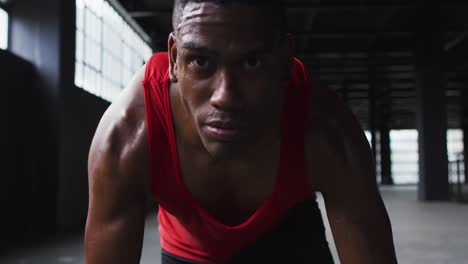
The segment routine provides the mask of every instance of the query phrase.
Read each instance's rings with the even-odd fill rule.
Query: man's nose
[[[238,85],[239,81],[235,78],[235,74],[231,73],[225,69],[224,71],[220,71],[214,83],[213,92],[211,96],[210,102],[212,106],[220,110],[228,111],[232,111],[239,110],[242,106],[242,102]]]

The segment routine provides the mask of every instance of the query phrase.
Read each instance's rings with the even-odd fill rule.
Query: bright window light
[[[416,184],[419,180],[419,175],[418,130],[392,130],[390,133],[393,177],[396,184]],[[464,165],[461,161],[459,168],[455,168],[457,159],[460,159],[460,157],[463,152],[463,131],[459,129],[448,129],[447,134],[447,151],[449,163],[449,176],[450,182],[454,182],[457,176],[455,169],[459,169],[462,182],[464,182]]]
[[[451,183],[457,182],[460,175],[461,182],[465,182],[465,169],[464,162],[462,162],[463,155],[464,151],[463,134],[463,130],[459,129],[448,129],[447,134],[447,151],[449,163],[449,178]]]
[[[129,82],[131,78],[152,54],[151,48],[107,1],[103,0],[76,0],[76,42],[75,65],[75,85],[110,102],[114,100],[126,86]]]
[[[392,171],[393,179],[395,184],[416,184],[419,180],[419,169],[418,136],[418,130],[390,130],[390,139],[392,167]]]
[[[9,22],[8,13],[4,10],[0,8],[0,49],[2,49],[6,50],[8,47],[8,30],[9,26],[8,24]]]

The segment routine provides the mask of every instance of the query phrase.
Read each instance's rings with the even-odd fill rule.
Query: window
[[[459,129],[448,129],[447,134],[447,148],[449,164],[449,178],[451,183],[457,182],[457,177],[460,176],[461,182],[465,182],[464,172],[465,172],[464,162],[462,162],[463,154],[464,150],[463,135],[463,130]]]
[[[416,184],[419,180],[419,174],[418,131],[416,130],[391,130],[390,133],[391,160],[392,164],[392,175],[395,184]]]
[[[0,49],[2,49],[6,50],[8,47],[8,37],[9,21],[9,17],[7,12],[1,8],[0,9]]]
[[[418,141],[418,130],[392,130],[390,134],[392,157],[392,171],[395,184],[416,184],[419,180],[419,164]],[[461,153],[463,153],[463,131],[459,129],[448,129],[447,134],[447,151],[449,163],[450,182],[454,182],[456,176],[453,170],[456,164],[455,161],[459,158]],[[462,161],[460,165],[461,180],[464,181],[464,165]]]
[[[459,129],[448,129],[447,134],[447,143],[448,159],[451,160],[455,160],[459,158],[463,153],[464,149],[463,140],[463,130]]]
[[[129,82],[134,73],[142,66],[151,55],[152,51],[147,43],[122,17],[106,0],[76,0],[76,44],[75,85],[93,94],[111,102],[116,98]]]

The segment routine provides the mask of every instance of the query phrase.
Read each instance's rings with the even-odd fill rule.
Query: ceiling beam
[[[328,10],[330,9],[334,10],[339,9],[377,9],[400,8],[425,8],[424,3],[419,3],[416,1],[412,2],[404,0],[405,1],[358,1],[354,2],[344,0],[337,2],[331,2],[303,1],[287,2],[286,5],[287,8],[310,9]],[[466,1],[460,0],[455,1],[447,1],[441,2],[440,6],[444,7],[445,6],[455,7],[460,6],[464,7],[468,6]]]
[[[408,1],[366,1],[352,2],[348,1],[332,2],[333,3],[328,2],[314,1],[315,2],[305,1],[297,1],[293,2],[287,2],[285,6],[288,9],[312,9],[318,11],[326,10],[349,9],[388,9],[392,8],[396,9],[407,8],[424,8],[424,4],[412,3]],[[172,13],[172,7],[166,7],[152,7],[150,11],[134,11],[130,14],[140,17],[152,17],[156,16],[161,13]],[[443,2],[441,3],[441,7],[467,7],[468,5],[467,1],[457,0],[459,1]]]
[[[307,32],[301,31],[291,32],[294,37],[324,39],[329,39],[352,38],[375,38],[380,36],[393,37],[412,37],[414,33],[407,31],[408,32],[402,31],[384,31],[376,30],[374,31],[359,31],[351,32],[347,31],[339,32],[336,31],[332,32]]]

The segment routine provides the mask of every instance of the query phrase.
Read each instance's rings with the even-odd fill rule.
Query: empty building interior
[[[468,190],[465,155],[468,138],[468,1],[353,0],[286,0],[288,30],[295,39],[295,54],[309,69],[313,84],[336,92],[356,116],[365,132],[374,155],[376,178],[391,219],[397,256],[400,263],[468,263],[468,231]],[[88,205],[87,163],[89,147],[97,125],[104,112],[125,87],[134,74],[153,53],[167,50],[168,35],[172,30],[171,20],[173,0],[84,0],[66,1],[54,0],[32,1],[2,0],[0,4],[0,81],[4,90],[1,114],[4,121],[0,132],[2,137],[0,200],[2,211],[0,219],[0,263],[83,263],[83,233]],[[155,205],[149,204],[142,263],[160,263],[160,254]],[[338,263],[329,227],[329,241]]]

